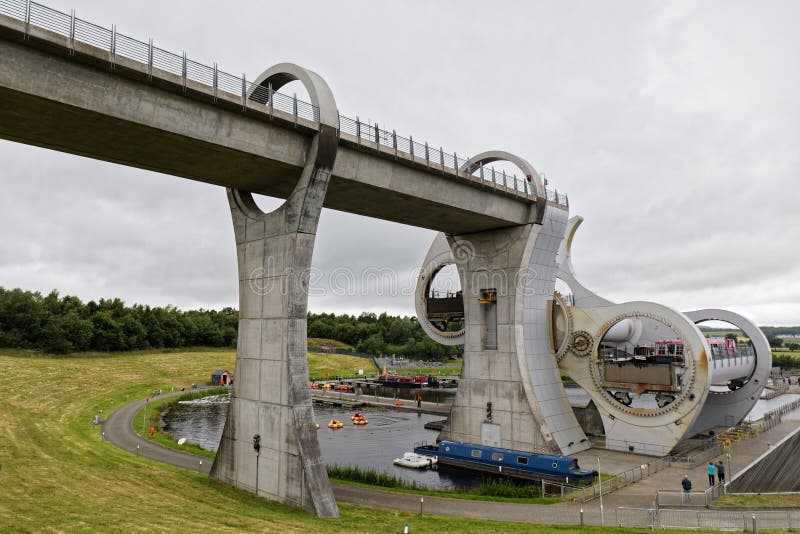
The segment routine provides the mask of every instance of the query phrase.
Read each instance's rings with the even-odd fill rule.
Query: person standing
[[[708,464],[707,473],[708,471],[709,486],[713,487],[715,484],[715,480],[716,468],[713,462],[709,462]]]
[[[716,466],[716,472],[719,484],[724,485],[725,481],[725,467],[723,462],[720,458]]]
[[[688,475],[684,475],[684,477],[681,482],[683,490],[683,504],[687,504],[691,503],[691,494],[692,484],[688,477]]]

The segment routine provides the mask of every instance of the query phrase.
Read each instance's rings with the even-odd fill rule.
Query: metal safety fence
[[[199,84],[211,90],[215,101],[224,93],[228,98],[241,99],[243,108],[260,104],[267,107],[271,115],[276,111],[290,115],[296,124],[301,119],[317,125],[320,121],[320,112],[317,106],[274,90],[270,85],[265,86],[248,81],[245,75],[237,76],[221,70],[215,62],[211,67],[188,58],[186,52],[178,54],[156,47],[151,39],[145,42],[118,32],[115,24],[109,29],[78,18],[73,10],[68,14],[29,0],[0,0],[0,14],[25,23],[26,37],[34,26],[67,38],[70,53],[74,53],[76,43],[91,45],[107,53],[109,62],[112,67],[121,59],[137,62],[146,67],[149,78],[162,72],[180,77],[185,90],[188,83]],[[484,184],[491,189],[531,200],[538,195],[560,205],[568,206],[567,196],[545,187],[544,191],[534,191],[528,180],[495,168],[482,165],[467,167],[468,160],[427,142],[415,141],[412,136],[404,137],[390,130],[339,114],[339,132],[353,136],[357,144],[369,144],[388,150],[434,169]]]
[[[695,530],[699,529],[710,530],[723,530],[756,532],[760,530],[794,530],[800,528],[800,510],[785,510],[775,511],[753,510],[694,510],[617,507],[615,517],[617,525],[624,527],[633,527]]]
[[[596,482],[590,485],[582,486],[575,489],[569,496],[574,500],[581,502],[586,502],[600,497],[601,493],[606,494],[610,493],[647,477],[669,467],[672,461],[668,455],[667,457],[659,458],[627,470],[610,477],[603,477],[602,481]]]

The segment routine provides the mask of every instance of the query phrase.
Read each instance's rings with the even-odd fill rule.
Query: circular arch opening
[[[461,332],[464,328],[464,308],[463,297],[459,274],[455,264],[447,263],[438,268],[429,279],[425,293],[425,299],[427,319],[433,327],[442,332]]]
[[[480,153],[472,157],[461,166],[461,170],[466,172],[498,187],[504,186],[513,189],[522,190],[526,189],[530,192],[542,198],[546,197],[546,193],[542,178],[533,166],[524,159],[514,154],[504,151],[493,150]]]
[[[709,376],[712,391],[719,392],[734,391],[740,388],[750,381],[756,368],[757,355],[752,341],[742,329],[734,324],[723,320],[703,320],[696,323],[698,327],[706,339],[710,352]]]

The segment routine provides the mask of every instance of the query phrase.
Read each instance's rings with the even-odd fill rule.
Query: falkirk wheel
[[[571,244],[582,217],[568,218],[568,207],[547,200],[529,226],[471,235],[437,235],[423,262],[416,286],[415,305],[421,326],[432,339],[445,345],[464,345],[463,372],[447,424],[439,438],[527,451],[572,454],[591,446],[574,413],[561,378],[565,373],[587,393],[601,417],[606,448],[656,456],[668,455],[679,442],[718,427],[730,427],[742,421],[759,398],[771,369],[771,353],[765,335],[750,320],[728,310],[712,309],[679,312],[661,304],[641,301],[614,303],[589,290],[577,280],[571,258]],[[724,321],[739,328],[750,341],[744,343],[721,339],[706,339],[696,324],[712,320]],[[437,273],[447,265],[455,265],[463,289],[457,293],[437,294],[432,283]],[[488,152],[471,159],[467,166],[503,159],[517,165],[536,184],[537,172],[523,159],[503,152]],[[570,288],[564,296],[555,290],[557,279]]]

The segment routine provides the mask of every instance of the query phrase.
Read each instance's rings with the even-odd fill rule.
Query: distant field
[[[707,337],[723,337],[727,334],[732,333],[736,333],[739,337],[743,337],[743,333],[741,331],[731,330],[712,330],[708,331],[704,330],[701,332]]]
[[[353,347],[342,342],[330,339],[316,338],[307,338],[308,348],[309,352],[323,352],[323,347],[332,347],[336,349],[353,350]]]
[[[365,375],[375,375],[377,371],[372,359],[340,354],[330,353],[321,353],[309,352],[309,377],[312,379],[323,380],[327,378],[333,378],[337,376],[345,376],[350,377],[358,374],[359,369],[362,369]]]

